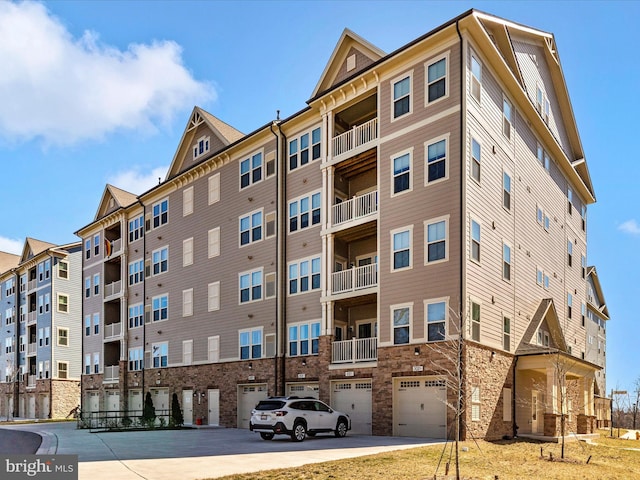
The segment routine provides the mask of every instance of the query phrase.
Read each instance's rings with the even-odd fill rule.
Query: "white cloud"
[[[129,170],[120,172],[108,179],[108,183],[126,191],[139,195],[157,185],[159,177],[163,182],[168,170],[168,166],[155,168],[149,172],[144,172],[140,170],[140,168],[135,167]]]
[[[618,230],[627,233],[634,235],[640,235],[640,225],[633,219],[632,219],[623,223],[618,226]]]
[[[12,239],[0,236],[0,252],[12,253],[18,255],[22,254],[22,249],[24,244],[23,240]]]
[[[150,44],[131,44],[123,51],[100,42],[97,33],[88,31],[80,38],[74,38],[61,22],[41,4],[33,2],[15,3],[0,0],[0,63],[2,70],[0,77],[0,135],[8,140],[24,142],[40,138],[47,144],[71,144],[84,140],[101,138],[106,134],[121,129],[153,131],[156,125],[169,123],[176,111],[215,98],[215,92],[211,85],[195,80],[182,63],[181,47],[173,41],[156,41]]]

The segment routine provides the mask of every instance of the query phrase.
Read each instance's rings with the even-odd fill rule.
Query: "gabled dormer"
[[[173,178],[188,169],[244,137],[244,134],[197,106],[193,110],[179,144],[167,174],[166,180]]]
[[[56,246],[53,244],[35,239],[33,238],[27,237],[24,244],[22,254],[20,258],[20,263],[28,262],[27,261],[45,251]]]
[[[136,195],[109,184],[107,184],[104,191],[95,216],[94,221],[95,221],[108,215],[119,209],[128,207],[137,201]]]
[[[535,311],[516,351],[517,355],[543,351],[559,351],[568,353],[568,350],[564,334],[561,327],[553,300],[549,298],[541,300]]]
[[[345,29],[342,34],[311,96],[311,98],[363,70],[386,55],[387,54],[353,32],[349,29]]]
[[[590,307],[594,308],[603,319],[608,320],[609,316],[608,308],[604,296],[595,266],[591,266],[587,268],[586,282],[587,280],[587,301]]]

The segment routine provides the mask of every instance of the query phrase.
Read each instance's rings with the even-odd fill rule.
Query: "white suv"
[[[275,434],[281,434],[290,435],[293,441],[303,441],[307,435],[314,436],[318,433],[334,433],[336,437],[344,437],[351,428],[351,423],[348,415],[334,410],[323,402],[311,397],[302,398],[294,396],[287,397],[273,397],[260,401],[252,412],[250,423],[250,431],[259,432],[263,440],[271,440]]]

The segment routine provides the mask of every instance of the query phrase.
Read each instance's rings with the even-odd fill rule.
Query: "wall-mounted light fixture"
[[[417,356],[420,354],[420,347],[415,347],[414,350],[414,355]]]
[[[307,366],[307,363],[305,359],[303,359],[302,362],[302,366],[305,367]]]
[[[249,368],[251,370],[253,367],[252,363],[250,362],[248,366],[248,370]]]

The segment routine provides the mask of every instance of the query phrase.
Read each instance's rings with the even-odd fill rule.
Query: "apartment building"
[[[7,418],[18,417],[35,419],[64,418],[80,403],[80,356],[82,345],[80,330],[82,304],[80,294],[81,248],[79,242],[65,245],[56,245],[31,238],[26,238],[21,255],[0,253],[0,319],[2,328],[0,332],[0,364],[2,368],[0,379],[0,413]]]
[[[355,433],[444,438],[453,434],[456,413],[445,405],[456,398],[451,350],[462,337],[463,433],[491,439],[518,434],[558,435],[560,414],[567,414],[569,430],[589,434],[594,426],[594,390],[604,392],[604,357],[592,357],[588,342],[593,313],[602,321],[601,336],[607,319],[595,270],[587,266],[587,207],[596,200],[553,35],[471,9],[388,55],[348,29],[343,32],[305,108],[286,119],[277,119],[245,135],[197,106],[192,112],[165,180],[139,197],[107,185],[94,220],[76,233],[83,241],[83,410],[140,412],[144,395],[150,392],[157,410],[167,410],[173,393],[179,398],[186,422],[247,428],[251,410],[260,399],[272,395],[315,396],[350,414]]]

